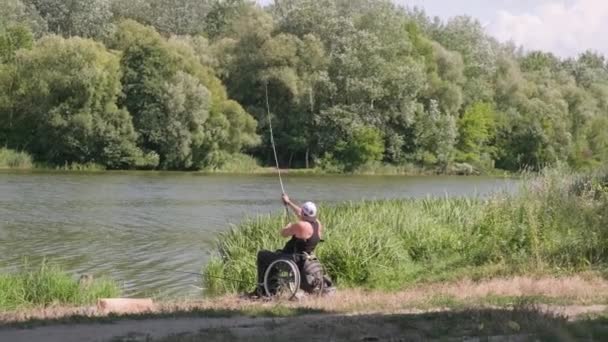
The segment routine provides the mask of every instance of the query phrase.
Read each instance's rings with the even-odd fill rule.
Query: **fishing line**
[[[278,173],[279,180],[282,192],[282,194],[285,194],[285,191],[283,183],[280,169],[279,165],[277,152],[274,137],[271,118],[270,108],[269,104],[268,87],[267,83],[265,83],[265,94],[267,111],[267,115],[269,126],[271,143],[273,150],[276,166]]]
[[[274,136],[272,126],[271,115],[269,103],[268,87],[268,83],[265,81],[265,96],[267,113],[268,125],[269,123],[270,138],[274,156],[276,167],[281,188],[282,194],[285,195],[285,191],[282,179],[281,172],[279,165],[278,158]],[[289,209],[286,203],[285,205],[286,221],[290,220],[289,219]]]
[[[285,190],[280,169],[277,152],[272,125],[271,114],[270,110],[268,90],[268,85],[265,81],[265,97],[267,116],[270,134],[270,139],[271,143],[280,185],[283,196],[285,194]],[[172,269],[168,269],[155,267],[151,267],[157,270],[161,270],[176,273],[194,275],[211,278],[218,279],[251,285],[253,285],[256,283],[241,280],[217,276],[205,275],[201,273],[184,271]],[[286,218],[289,219],[289,209],[285,203]]]

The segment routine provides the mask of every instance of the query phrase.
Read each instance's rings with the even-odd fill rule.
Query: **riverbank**
[[[399,289],[408,285],[438,281],[452,281],[464,278],[482,279],[515,275],[556,275],[590,271],[608,268],[608,235],[604,232],[608,223],[608,173],[597,173],[593,175],[577,175],[554,170],[522,180],[521,189],[516,193],[499,193],[486,199],[472,198],[429,198],[425,199],[351,202],[321,209],[321,221],[326,225],[325,242],[318,247],[316,254],[337,283],[344,287],[360,287],[389,290]],[[249,283],[255,283],[255,255],[259,249],[280,249],[284,242],[275,232],[283,224],[284,217],[265,216],[247,221],[228,232],[219,235],[216,257],[204,268],[205,278],[204,287],[219,294],[247,291],[247,285],[222,280],[222,278],[239,279]]]
[[[89,275],[83,275],[80,279],[76,279],[59,267],[43,261],[39,266],[31,266],[27,263],[23,263],[16,272],[0,274],[0,312],[26,310],[43,307],[73,305],[89,305],[95,303],[97,298],[110,297],[119,295],[120,289],[117,283],[107,278],[95,279]]]
[[[28,153],[0,148],[0,170],[16,170],[50,172],[142,172],[177,172],[209,174],[251,174],[262,175],[278,174],[275,167],[260,166],[258,162],[250,156],[242,154],[235,155],[218,166],[204,168],[196,171],[191,170],[175,171],[147,170],[108,170],[103,165],[92,163],[76,163],[61,165],[55,165],[36,163]],[[463,163],[455,163],[446,170],[420,167],[413,164],[395,165],[376,162],[366,164],[350,172],[338,172],[317,167],[296,169],[280,169],[281,173],[293,175],[341,175],[390,176],[390,175],[405,176],[465,175],[470,176],[476,175],[491,176],[512,176],[517,173],[497,169],[487,170],[480,170],[469,164]]]
[[[196,341],[202,339],[229,340],[250,335],[251,340],[279,340],[285,337],[312,336],[322,340],[325,334],[340,331],[337,340],[361,340],[368,337],[378,340],[402,337],[427,339],[500,336],[544,336],[546,331],[567,332],[567,336],[605,338],[608,297],[608,284],[606,280],[608,235],[604,233],[608,217],[608,173],[576,175],[553,170],[523,180],[521,189],[516,194],[500,193],[486,199],[446,198],[356,202],[343,203],[334,207],[322,207],[322,219],[328,228],[317,254],[339,287],[335,297],[308,298],[298,302],[258,302],[239,298],[237,293],[251,289],[228,281],[218,280],[216,276],[248,281],[255,276],[255,252],[260,248],[272,248],[282,244],[275,231],[284,218],[271,216],[253,219],[220,236],[215,260],[205,268],[205,291],[220,296],[188,302],[165,302],[161,297],[155,309],[143,315],[117,316],[97,311],[94,299],[118,294],[97,294],[89,297],[84,307],[81,302],[52,300],[1,311],[0,320],[9,333],[24,333],[16,327],[50,325],[48,332],[44,327],[32,330],[32,334],[46,334],[53,331],[65,338],[110,334],[113,341],[130,341],[129,332],[138,332],[149,341]],[[592,321],[578,321],[580,313],[595,315]],[[295,335],[282,327],[304,327]],[[95,323],[114,323],[101,331]],[[373,334],[365,337],[359,326],[364,327]],[[55,286],[38,286],[37,289],[51,290]],[[70,278],[70,284],[79,284],[77,280]],[[60,322],[71,325],[57,327]],[[41,297],[54,299],[50,294]]]
[[[534,336],[562,340],[566,337],[585,337],[600,340],[607,336],[608,298],[608,281],[596,275],[587,274],[571,277],[547,278],[519,277],[478,281],[466,280],[449,283],[434,283],[394,292],[356,290],[340,290],[332,297],[309,297],[296,302],[251,301],[235,296],[184,302],[159,302],[152,311],[135,315],[111,315],[98,311],[93,307],[51,307],[0,313],[0,340],[23,341],[40,340],[35,337],[46,336],[45,341],[131,341],[135,340],[162,341],[231,340],[248,337],[251,341],[284,340],[288,335],[290,340],[327,340],[330,333],[337,342],[369,339],[375,341],[395,339],[420,340],[474,337],[479,338],[495,336]]]

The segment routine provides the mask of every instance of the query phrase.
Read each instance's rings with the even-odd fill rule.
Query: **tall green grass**
[[[32,269],[25,263],[17,273],[0,274],[0,311],[6,311],[25,308],[40,307],[45,307],[53,305],[84,305],[93,303],[99,298],[115,297],[121,293],[117,283],[105,278],[94,280],[89,283],[81,283],[56,266],[44,262],[39,266]]]
[[[23,169],[29,169],[33,167],[32,159],[30,155],[24,152],[20,152],[4,148],[0,148],[0,168]]]
[[[369,162],[357,168],[353,173],[363,175],[418,175],[433,174],[432,170],[425,170],[412,164],[394,165],[378,162]]]
[[[44,163],[36,163],[35,168],[39,170],[58,171],[64,171],[87,172],[96,172],[105,171],[108,169],[103,165],[91,162],[85,163],[79,163],[76,162],[72,163],[66,163],[62,165],[56,165]]]
[[[238,153],[231,154],[220,152],[216,152],[209,155],[204,166],[201,171],[205,172],[220,173],[257,173],[263,170],[259,165],[257,160],[249,155]]]
[[[437,198],[344,203],[333,207],[321,206],[321,220],[326,226],[325,242],[318,246],[316,253],[331,276],[341,286],[395,289],[421,282],[448,280],[464,277],[479,278],[529,273],[535,274],[583,271],[608,266],[608,172],[580,176],[561,171],[547,171],[540,175],[524,177],[520,191],[515,194],[498,193],[488,199]],[[251,219],[219,237],[217,255],[205,269],[205,286],[212,294],[248,290],[247,284],[223,280],[219,278],[242,279],[249,282],[255,282],[255,256],[259,249],[280,249],[284,242],[278,235],[278,230],[282,225],[282,217],[260,217]]]
[[[68,171],[102,171],[106,170],[106,167],[102,165],[94,163],[67,163],[63,165],[54,165],[43,163],[34,163],[33,158],[27,153],[4,148],[0,148],[0,169],[36,169],[45,170]]]

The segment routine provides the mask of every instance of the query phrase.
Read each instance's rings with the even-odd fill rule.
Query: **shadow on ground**
[[[411,313],[351,315],[305,308],[284,307],[279,304],[273,306],[230,310],[207,309],[143,315],[96,317],[75,316],[57,320],[31,321],[0,328],[0,341],[61,341],[162,342],[226,341],[245,340],[249,342],[286,341],[292,342],[307,341],[359,341],[364,342],[395,341],[608,341],[608,316],[604,314],[575,320],[550,313],[546,313],[531,305],[507,309],[469,309]]]
[[[511,310],[501,309],[488,309],[453,311],[444,311],[415,314],[379,314],[355,316],[331,314],[297,316],[262,320],[253,324],[249,322],[241,324],[236,319],[233,325],[202,328],[194,332],[184,332],[160,338],[156,338],[143,334],[134,334],[113,338],[111,342],[129,342],[134,341],[167,342],[224,341],[246,340],[250,342],[283,341],[359,341],[363,342],[384,341],[572,341],[608,341],[608,318],[604,316],[570,321],[564,317],[544,313],[533,308]]]
[[[15,317],[9,317],[10,320],[6,321],[0,320],[0,331],[10,329],[30,329],[48,326],[67,325],[104,324],[114,324],[126,321],[160,320],[165,319],[196,318],[210,318],[208,319],[239,317],[266,318],[281,317],[283,318],[296,316],[322,314],[328,314],[328,311],[313,308],[299,307],[289,307],[278,304],[273,306],[261,307],[252,306],[242,309],[228,309],[206,308],[179,309],[163,312],[128,314],[111,314],[100,316],[81,314],[69,314],[57,313],[57,317],[48,317],[41,319],[35,318],[31,318],[20,320]],[[14,316],[14,314],[8,314],[7,316]]]

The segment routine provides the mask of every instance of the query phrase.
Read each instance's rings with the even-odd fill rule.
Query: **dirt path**
[[[594,303],[608,303],[608,283],[605,279],[580,277],[546,278],[517,277],[476,282],[466,281],[422,286],[394,293],[358,290],[340,290],[331,298],[308,298],[301,302],[274,303],[270,302],[254,302],[231,296],[218,299],[184,303],[160,303],[155,311],[146,316],[134,318],[109,318],[91,308],[52,308],[0,314],[0,342],[46,342],[97,341],[128,342],[134,341],[163,342],[225,341],[245,340],[249,342],[284,341],[294,342],[301,341],[404,341],[453,340],[461,341],[465,338],[492,337],[492,341],[513,340],[527,340],[531,336],[550,333],[553,340],[576,340],[575,336],[584,336],[588,340],[608,340],[608,317],[608,306]],[[539,298],[546,303],[562,303],[570,305],[520,305],[518,299]],[[30,324],[39,320],[43,323],[33,323],[34,328],[9,328],[6,324]],[[581,320],[581,315],[598,314],[594,320]]]
[[[25,342],[41,341],[52,342],[121,341],[228,341],[232,340],[265,341],[362,341],[435,340],[471,338],[478,336],[493,336],[495,341],[508,340],[527,340],[531,333],[537,333],[534,327],[555,325],[556,329],[562,324],[571,324],[553,315],[569,315],[570,319],[580,315],[605,312],[608,308],[605,304],[591,306],[542,306],[539,311],[529,312],[513,312],[508,310],[488,309],[477,311],[411,311],[396,313],[373,313],[349,315],[341,314],[320,314],[281,318],[259,318],[243,317],[221,318],[172,318],[120,321],[113,323],[90,323],[86,324],[42,326],[30,329],[24,328],[13,328],[0,330],[0,341]]]

